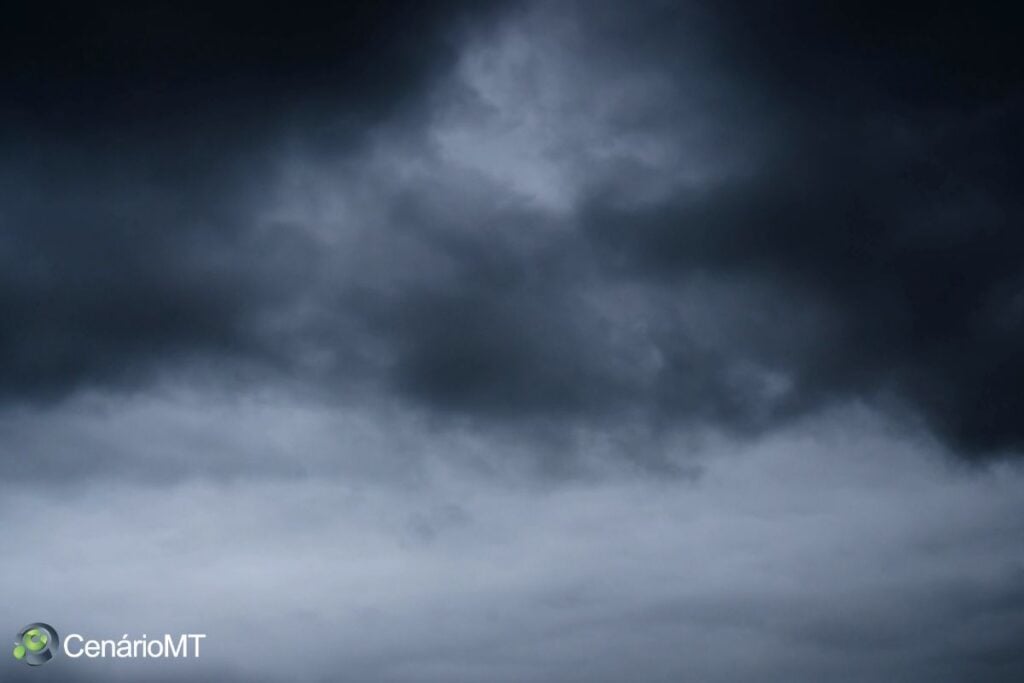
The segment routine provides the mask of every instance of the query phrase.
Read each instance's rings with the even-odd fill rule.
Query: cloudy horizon
[[[70,681],[870,681],[1011,683],[1024,673],[1024,252],[1018,159],[1024,78],[1009,11],[997,7],[639,2],[521,2],[509,1],[188,8],[159,4],[11,10],[0,40],[0,260],[0,429],[4,620],[10,633],[35,620],[103,638],[166,632],[207,632],[202,659],[167,661],[56,660],[34,671],[8,657],[0,679]]]

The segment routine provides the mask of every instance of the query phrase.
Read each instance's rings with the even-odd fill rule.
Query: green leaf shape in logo
[[[26,648],[22,645],[16,645],[13,652],[13,655],[16,660],[23,660],[26,654]]]
[[[48,641],[47,635],[43,633],[37,628],[33,628],[25,633],[23,640],[24,646],[31,652],[36,653],[41,651],[46,648]]]

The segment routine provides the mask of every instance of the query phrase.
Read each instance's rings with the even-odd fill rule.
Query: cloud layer
[[[247,377],[275,371],[344,397],[357,385],[405,398],[431,411],[515,421],[559,414],[578,420],[639,419],[655,429],[694,422],[755,433],[835,402],[868,399],[920,417],[964,456],[1019,453],[1022,257],[1014,166],[1019,78],[997,20],[943,8],[916,30],[902,18],[865,10],[852,17],[805,7],[759,13],[651,5],[636,13],[608,4],[589,14],[573,4],[470,12],[439,6],[423,17],[397,7],[290,19],[268,8],[242,20],[213,11],[185,18],[199,27],[179,42],[180,25],[143,12],[88,18],[103,29],[40,56],[31,30],[9,44],[7,138],[12,151],[4,165],[4,393],[10,398],[59,396],[81,387],[152,381],[152,373],[210,363]],[[985,39],[961,40],[962,23]]]
[[[10,12],[0,30],[0,387],[0,518],[8,540],[0,567],[8,629],[39,619],[98,636],[207,630],[208,658],[171,664],[56,661],[40,672],[4,669],[3,680],[41,673],[52,680],[659,681],[1019,681],[1024,665],[1015,643],[1024,621],[1022,454],[1024,450],[1024,240],[1020,186],[1022,81],[1014,24],[1002,9],[774,3],[769,6],[650,2],[373,3],[338,7],[23,9]]]
[[[452,455],[473,458],[474,444],[466,440],[416,452],[415,464],[396,467],[397,477],[381,463],[402,453],[392,424],[363,424],[363,438],[340,444],[325,412],[246,407],[227,410],[193,404],[193,427],[159,439],[169,451],[209,458],[192,444],[197,435],[217,439],[220,458],[260,460],[270,456],[249,437],[254,420],[286,443],[302,445],[287,461],[305,471],[229,480],[212,475],[154,487],[153,482],[79,483],[42,495],[6,485],[0,512],[17,562],[3,564],[4,585],[18,585],[27,565],[47,591],[8,593],[4,617],[13,623],[45,614],[56,627],[103,638],[179,631],[208,633],[201,659],[165,663],[58,659],[38,673],[52,680],[193,680],[206,674],[219,680],[510,681],[593,680],[814,680],[1013,681],[1022,664],[1015,637],[1024,621],[1021,470],[1004,466],[981,474],[943,468],[929,441],[896,436],[884,422],[862,411],[833,413],[825,420],[785,430],[753,447],[723,441],[700,452],[700,478],[655,480],[646,474],[621,470],[596,480],[537,488],[530,477],[500,472],[500,451],[484,449],[499,462],[491,470],[453,466]],[[45,521],[45,539],[23,523],[25,510],[37,510]],[[93,427],[97,440],[126,434],[100,422]],[[289,437],[297,420],[304,424],[300,440]],[[218,427],[199,426],[212,412]]]

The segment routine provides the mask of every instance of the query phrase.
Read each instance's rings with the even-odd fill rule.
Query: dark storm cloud
[[[0,26],[0,520],[5,533],[0,624],[9,633],[34,619],[95,636],[203,630],[210,635],[199,661],[55,661],[37,672],[3,657],[3,680],[106,681],[698,681],[1020,682],[1024,620],[1024,462],[993,459],[980,468],[942,459],[950,449],[972,458],[1020,451],[1024,282],[1019,185],[1021,74],[1010,18],[983,9],[786,3],[365,3],[322,9],[263,4],[238,10],[135,5],[9,10]]]
[[[476,235],[436,247],[461,267],[459,279],[420,282],[387,306],[393,325],[381,338],[398,342],[397,387],[421,402],[461,412],[521,417],[560,411],[565,417],[632,414],[656,425],[698,420],[748,433],[833,402],[863,399],[918,414],[963,454],[1019,451],[1024,435],[1020,428],[1024,303],[1024,237],[1015,160],[1020,153],[1021,69],[1006,16],[937,5],[919,13],[859,6],[847,13],[806,4],[709,10],[654,4],[632,13],[605,4],[585,19],[570,12],[570,22],[585,35],[564,49],[581,51],[583,89],[632,74],[660,77],[669,87],[640,89],[636,104],[602,120],[605,138],[650,135],[667,148],[689,126],[703,126],[713,156],[740,155],[723,173],[646,198],[636,183],[656,183],[660,170],[622,156],[575,173],[584,177],[570,237],[554,233],[523,255],[496,238],[493,224],[512,223],[535,231],[535,216],[466,213],[458,218],[481,226]],[[627,283],[638,287],[636,316],[598,309],[588,303]],[[703,296],[709,282],[719,295],[687,312],[673,310],[673,299]],[[686,319],[703,317],[725,338],[712,339]],[[430,212],[421,211],[405,222],[425,231]],[[441,190],[458,202],[456,189]]]
[[[772,3],[771,7],[743,7],[710,21],[720,77],[742,86],[750,109],[739,125],[754,129],[767,150],[744,175],[676,195],[656,206],[622,208],[598,196],[590,203],[586,223],[594,237],[639,277],[686,279],[696,273],[751,278],[776,296],[823,305],[836,318],[828,329],[795,328],[788,347],[774,348],[753,338],[744,352],[786,373],[795,383],[792,400],[806,407],[834,398],[893,396],[922,412],[932,428],[969,453],[1020,449],[1024,439],[1021,427],[1024,325],[1024,216],[1019,195],[1021,176],[1015,161],[1024,150],[1016,122],[1024,112],[1024,75],[1008,19],[1001,10],[942,4],[908,9],[862,5],[840,11],[829,5]],[[791,320],[783,315],[773,325],[786,329]]]
[[[423,78],[451,56],[445,32],[457,28],[467,10],[466,3],[347,3],[340,5],[269,3],[243,7],[228,3],[186,8],[169,3],[112,3],[97,8],[68,3],[39,8],[26,3],[9,11],[2,29],[4,115],[47,130],[94,136],[100,130],[146,127],[152,133],[165,133],[194,125],[226,124],[227,128],[275,122],[267,117],[329,102],[344,106],[342,112],[354,123],[384,114],[417,93]],[[217,114],[231,117],[216,122]]]
[[[364,3],[333,8],[269,4],[251,7],[182,8],[171,4],[22,7],[10,8],[0,29],[0,136],[5,152],[0,167],[0,260],[3,266],[0,391],[9,396],[59,395],[79,385],[139,380],[154,368],[199,356],[227,362],[255,359],[269,363],[273,354],[254,329],[262,313],[276,310],[308,285],[302,271],[314,259],[301,235],[255,229],[252,207],[271,182],[285,131],[301,130],[296,142],[323,153],[359,146],[365,125],[409,110],[424,83],[453,56],[453,39],[467,10],[456,3]],[[484,6],[474,4],[472,14],[484,15]]]
[[[344,396],[368,385],[436,415],[503,422],[614,426],[634,422],[658,431],[696,423],[752,435],[832,403],[866,400],[918,415],[965,454],[1020,450],[1024,327],[1024,243],[1014,161],[1020,154],[1021,71],[1005,16],[940,4],[912,12],[859,5],[847,11],[800,3],[758,8],[651,3],[629,8],[606,4],[517,6],[496,14],[458,5],[378,4],[326,11],[140,9],[15,17],[5,25],[3,80],[6,158],[2,167],[2,392],[9,398],[62,395],[75,388],[131,381],[197,363],[221,376],[282,376]],[[313,169],[290,190],[299,211],[274,219],[275,193],[292,162]],[[308,205],[340,196],[318,215]]]

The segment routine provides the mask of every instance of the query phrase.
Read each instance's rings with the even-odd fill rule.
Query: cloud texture
[[[125,630],[209,629],[210,659],[181,666],[54,663],[52,680],[661,681],[1018,681],[1024,666],[1013,645],[1024,619],[1020,456],[1024,450],[1024,240],[1019,167],[1024,76],[1012,19],[1001,7],[654,2],[350,3],[331,9],[287,5],[12,9],[0,30],[0,458],[4,471],[1,516],[11,544],[0,571],[8,587],[31,565],[53,592],[9,591],[3,623],[44,620],[118,638]],[[22,524],[24,509],[45,510],[47,543]],[[321,649],[300,655],[305,631],[316,631]]]

